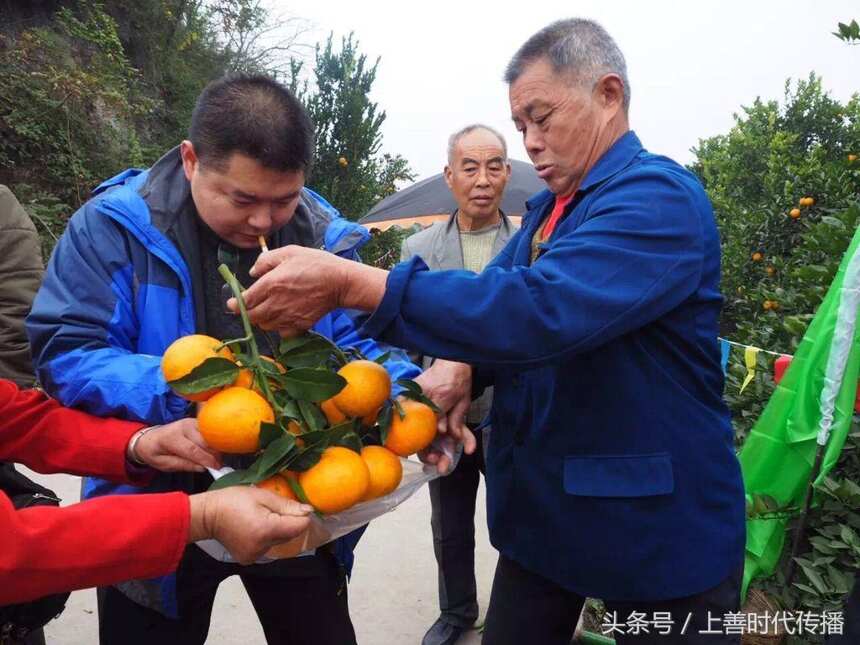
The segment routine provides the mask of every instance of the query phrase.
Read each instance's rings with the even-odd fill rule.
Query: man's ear
[[[446,165],[443,171],[444,178],[447,185],[449,189],[453,189],[452,180],[452,176],[453,172],[449,165]]]
[[[184,172],[187,180],[191,181],[198,167],[199,163],[193,144],[187,140],[183,140],[180,145],[180,154],[182,161]]]
[[[623,110],[624,94],[624,84],[621,78],[617,74],[609,73],[600,78],[595,87],[595,91],[597,96],[604,108],[612,112],[612,116]]]

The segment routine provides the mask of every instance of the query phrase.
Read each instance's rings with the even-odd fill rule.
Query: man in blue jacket
[[[241,321],[227,310],[223,281],[216,268],[225,262],[245,286],[253,281],[247,273],[260,251],[258,236],[264,236],[270,249],[293,243],[354,259],[368,235],[363,228],[345,220],[322,197],[303,187],[313,151],[313,129],[304,108],[286,88],[263,76],[233,76],[211,83],[201,94],[193,114],[189,138],[145,171],[129,170],[103,183],[71,220],[55,250],[27,323],[37,373],[44,388],[62,403],[102,416],[112,415],[157,425],[190,414],[187,402],[172,393],[160,372],[160,357],[169,344],[183,335],[202,332],[218,338],[243,337]],[[352,565],[352,552],[361,530],[303,557],[247,567],[215,561],[192,544],[174,575],[155,580],[133,581],[98,591],[101,643],[202,644],[206,639],[213,600],[220,581],[232,575],[241,576],[270,643],[354,643],[355,636],[348,612],[344,575]],[[350,312],[341,310],[322,318],[313,328],[343,346],[355,346],[371,358],[391,349],[358,337]],[[148,490],[184,490],[190,493],[209,487],[210,476],[160,476]],[[394,350],[386,366],[393,378],[414,377],[419,371],[400,350]],[[142,490],[90,479],[84,483],[84,497]],[[258,331],[258,345],[263,349],[277,343],[277,338]]]
[[[333,307],[348,306],[372,312],[362,331],[408,349],[477,365],[476,378],[495,385],[486,473],[490,539],[500,553],[483,638],[488,645],[523,643],[568,644],[586,595],[604,600],[617,642],[740,642],[722,628],[726,614],[738,611],[744,544],[744,493],[727,409],[721,398],[723,381],[716,338],[721,304],[719,240],[711,206],[697,178],[673,161],[648,153],[628,126],[629,86],[624,56],[607,33],[592,21],[575,19],[556,22],[529,38],[506,69],[512,116],[536,169],[550,188],[531,199],[520,230],[480,276],[462,271],[429,271],[419,258],[404,262],[389,272],[350,264],[310,249],[291,247],[262,255],[252,271],[259,279],[246,295],[252,320],[290,336]],[[449,415],[455,423],[465,407],[459,402]]]

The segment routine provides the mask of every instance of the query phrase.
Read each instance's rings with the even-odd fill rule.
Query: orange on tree
[[[259,447],[260,424],[264,421],[270,423],[274,422],[274,413],[272,408],[263,396],[252,390],[233,386],[224,389],[210,398],[198,413],[198,429],[208,445],[219,451],[230,454],[247,454],[256,452]]]
[[[769,300],[765,300],[762,305],[764,310],[766,310],[766,311],[771,309],[771,301]]]
[[[222,343],[217,339],[207,335],[199,334],[194,334],[181,337],[172,343],[167,349],[162,357],[161,368],[163,375],[168,382],[179,379],[187,375],[195,368],[209,358],[220,357],[234,361],[234,356],[231,350],[225,346],[218,350]],[[185,399],[197,402],[206,401],[223,388],[217,387],[194,394],[179,394]]]
[[[855,154],[849,154],[847,157],[848,162],[851,163],[852,163],[857,160],[857,155]]]
[[[794,208],[790,210],[789,215],[792,219],[796,219],[800,217],[801,216],[801,212],[799,208]]]
[[[405,417],[401,418],[396,408],[392,412],[391,423],[384,446],[399,456],[406,457],[424,449],[434,440],[437,430],[437,420],[436,413],[426,404],[409,399],[399,401],[404,412]]]
[[[775,267],[771,266],[768,266],[766,269],[766,273],[771,276],[773,276],[776,272],[776,271]]]
[[[763,254],[760,252],[754,252],[751,256],[752,261],[757,262],[761,261],[763,258]]]
[[[327,514],[340,512],[352,506],[363,499],[370,485],[370,473],[365,462],[358,453],[348,448],[337,446],[325,448],[318,463],[298,475],[298,480],[310,504],[318,511]]]
[[[279,474],[276,474],[254,485],[262,489],[270,491],[282,497],[298,501],[298,499],[284,476]]]
[[[347,381],[346,386],[332,398],[335,405],[341,412],[349,417],[363,417],[379,409],[389,397],[391,392],[391,379],[384,367],[372,361],[366,360],[358,360],[348,363],[336,372]]]
[[[335,426],[347,420],[347,416],[337,408],[333,399],[330,398],[324,401],[319,405],[330,426]]]
[[[814,198],[807,196],[800,198],[799,203],[800,206],[805,207],[812,206],[815,202]]]
[[[362,501],[366,501],[386,495],[396,489],[402,478],[402,464],[398,456],[383,446],[370,445],[363,448],[361,452],[361,457],[367,465],[370,476],[370,484]]]

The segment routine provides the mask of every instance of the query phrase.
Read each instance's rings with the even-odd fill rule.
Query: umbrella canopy
[[[445,182],[443,174],[439,173],[401,190],[381,200],[358,222],[366,227],[384,230],[393,225],[408,227],[416,223],[426,226],[437,220],[446,218],[457,207],[450,190]],[[547,187],[537,175],[532,164],[517,160],[510,160],[512,172],[504,193],[501,208],[506,214],[518,220],[525,211],[525,200]]]

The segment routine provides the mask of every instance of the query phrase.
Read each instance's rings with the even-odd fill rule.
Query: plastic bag
[[[441,476],[435,466],[421,463],[414,460],[401,458],[403,474],[399,487],[387,495],[366,502],[360,503],[340,513],[322,516],[312,514],[309,528],[305,532],[289,541],[275,546],[255,562],[260,563],[268,563],[279,559],[312,554],[315,549],[353,531],[385,513],[392,511],[426,483]],[[231,563],[235,561],[225,547],[213,538],[195,543],[206,553],[217,560]],[[452,464],[449,473],[456,467],[462,452],[462,446],[456,445],[447,437],[434,440],[433,446],[451,459]],[[232,472],[233,468],[225,467],[217,471],[208,469],[215,479]]]

